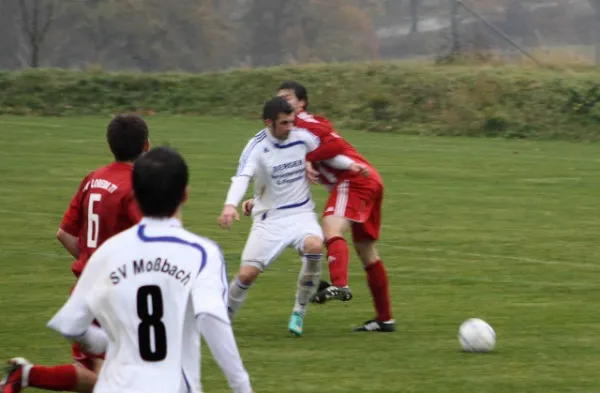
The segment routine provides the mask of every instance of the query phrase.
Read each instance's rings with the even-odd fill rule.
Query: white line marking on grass
[[[66,254],[58,253],[40,252],[20,250],[0,250],[0,255],[15,255],[26,256],[24,255],[39,257],[54,259],[68,259],[70,255]]]
[[[55,124],[48,122],[34,122],[20,121],[0,120],[0,124],[4,124],[18,126],[36,127],[45,128],[50,128],[70,130],[88,130],[97,129],[97,127],[91,126],[85,127],[87,126],[77,126],[65,124]]]
[[[41,212],[35,211],[25,211],[23,210],[19,211],[3,209],[0,209],[0,214],[7,214],[15,216],[34,216],[55,217],[60,217],[63,215],[60,213]]]
[[[592,269],[600,269],[600,264],[580,263],[567,261],[545,260],[519,256],[475,253],[468,253],[442,249],[438,248],[422,247],[416,247],[392,245],[391,247],[395,249],[420,252],[441,253],[452,255],[467,257],[474,257],[488,259],[500,259],[511,260],[534,264],[568,266],[568,267]]]
[[[424,271],[420,270],[409,270],[399,271],[393,268],[386,268],[389,273],[398,274],[399,278],[414,279],[418,278],[421,285],[425,282],[430,282],[435,285],[443,283],[454,285],[463,285],[455,283],[459,281],[464,282],[464,284],[489,284],[506,285],[535,286],[549,288],[596,289],[598,284],[578,281],[555,282],[549,281],[537,281],[507,278],[495,278],[479,277],[464,275],[448,275],[447,272],[432,272],[428,270]],[[350,276],[354,276],[352,273]]]
[[[518,181],[525,182],[534,183],[551,184],[555,184],[569,182],[575,182],[583,180],[579,177],[554,177],[552,178],[529,178],[521,179]]]

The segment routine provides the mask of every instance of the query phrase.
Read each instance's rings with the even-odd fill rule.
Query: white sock
[[[22,368],[21,384],[22,388],[28,387],[29,379],[30,372],[33,366],[27,359],[21,357],[17,357],[10,360],[9,362],[18,365],[20,365]]]
[[[298,279],[298,283],[294,308],[293,311],[305,314],[307,306],[311,298],[315,293],[318,287],[321,274],[321,262],[323,255],[321,254],[305,254],[302,258],[302,267]]]
[[[29,378],[30,372],[33,366],[33,364],[28,363],[23,366],[22,377],[22,379],[21,384],[22,382],[22,387],[27,387],[29,382]]]
[[[246,299],[248,294],[248,290],[250,287],[250,285],[246,285],[240,282],[237,276],[230,282],[230,287],[228,299],[228,312],[230,320],[232,320],[238,310],[242,305]]]

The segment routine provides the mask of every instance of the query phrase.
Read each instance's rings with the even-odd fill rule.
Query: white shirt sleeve
[[[85,268],[80,276],[72,293],[67,301],[48,323],[48,327],[58,332],[67,338],[76,341],[84,338],[94,319],[94,315],[88,305],[87,298],[94,289],[95,282],[102,274],[107,247],[107,244],[103,244],[92,256],[87,263]]]
[[[302,128],[294,128],[295,135],[299,138],[298,139],[304,143],[307,149],[307,152],[311,152],[315,150],[320,146],[321,142],[319,137],[307,130]]]
[[[236,174],[236,177],[243,176],[247,176],[251,178],[254,176],[257,167],[259,154],[259,150],[258,146],[262,140],[262,139],[255,137],[250,140],[247,144],[242,153],[240,157],[238,166]]]
[[[228,290],[228,283],[226,267],[223,255],[219,247],[215,244],[214,246],[206,249],[207,254],[205,266],[200,272],[194,281],[191,293],[193,307],[196,316],[200,314],[209,314],[228,323],[229,319],[227,310]]]
[[[95,355],[100,355],[105,353],[107,349],[108,345],[108,337],[104,330],[97,326],[91,325],[86,331],[83,335],[75,339],[81,346],[84,351],[90,354]]]
[[[210,350],[217,363],[224,373],[228,381],[230,388],[236,393],[250,393],[252,389],[250,382],[249,376],[242,363],[234,336],[232,328],[230,324],[209,314],[201,314],[196,317],[196,325],[199,331],[205,339]]]
[[[258,150],[257,146],[260,142],[262,140],[256,137],[250,140],[244,149],[240,157],[237,171],[235,176],[231,178],[231,184],[227,194],[225,204],[230,205],[238,206],[245,194],[248,188],[251,179],[254,175],[258,164]]]
[[[252,390],[250,384],[248,375],[243,365],[234,337],[227,311],[228,288],[227,271],[221,250],[215,245],[214,249],[207,250],[207,258],[205,266],[194,282],[191,295],[196,317],[196,325],[200,334],[204,337],[215,359],[226,376],[233,391],[237,393],[247,393]]]
[[[350,167],[355,161],[348,157],[344,155],[338,155],[333,158],[325,161],[324,160],[325,163],[333,168],[342,170],[346,170],[350,168]]]
[[[246,176],[232,177],[232,182],[228,191],[225,203],[227,205],[233,205],[237,207],[243,198],[248,188],[250,180],[250,177]]]

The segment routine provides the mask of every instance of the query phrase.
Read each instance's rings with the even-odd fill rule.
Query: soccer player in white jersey
[[[323,234],[314,210],[315,205],[312,199],[309,182],[306,176],[305,155],[319,148],[319,140],[308,131],[294,127],[294,111],[285,99],[277,97],[264,104],[263,119],[267,127],[249,141],[241,156],[239,166],[228,192],[223,210],[217,221],[222,228],[230,229],[233,220],[239,220],[237,208],[248,187],[250,180],[254,180],[255,197],[251,206],[244,206],[244,212],[252,211],[253,225],[242,254],[240,270],[230,285],[228,304],[229,315],[231,319],[246,299],[248,290],[257,277],[288,247],[294,247],[302,257],[302,267],[299,275],[295,303],[288,325],[289,331],[297,335],[302,335],[306,307],[319,282],[323,247]],[[362,171],[363,166],[344,156],[336,156],[329,159],[329,164],[340,169]]]
[[[98,393],[133,393],[200,392],[200,335],[204,337],[217,362],[227,377],[231,389],[237,393],[252,393],[249,377],[242,364],[227,313],[227,297],[228,289],[225,263],[219,246],[211,240],[196,235],[184,229],[179,218],[179,209],[185,199],[188,176],[187,164],[179,154],[169,148],[161,147],[150,151],[135,162],[132,176],[134,193],[144,217],[139,224],[109,239],[92,255],[69,300],[47,325],[69,339],[79,342],[91,354],[106,352],[105,360],[94,389]],[[92,325],[94,319],[98,320],[102,328]]]

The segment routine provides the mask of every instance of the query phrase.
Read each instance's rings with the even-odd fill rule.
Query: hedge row
[[[327,65],[245,70],[200,75],[85,72],[58,70],[41,70],[18,72],[0,72],[0,114],[45,115],[81,115],[136,111],[144,113],[166,113],[229,116],[252,118],[259,117],[261,104],[272,95],[281,80],[298,79],[309,88],[311,109],[335,120],[338,127],[417,134],[600,140],[600,69],[565,70],[534,68],[466,66],[424,66],[389,63],[381,64]]]

